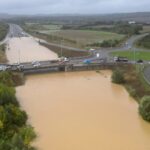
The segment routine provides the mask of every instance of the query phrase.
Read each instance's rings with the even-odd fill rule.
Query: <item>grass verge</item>
[[[111,55],[113,56],[117,56],[126,57],[130,60],[137,60],[141,59],[147,61],[149,61],[150,59],[150,52],[149,51],[145,52],[147,51],[136,51],[134,52],[133,50],[130,50],[126,51],[122,51],[112,52]]]
[[[58,54],[59,57],[61,57],[61,55],[65,57],[79,57],[88,56],[91,54],[89,52],[85,51],[86,52],[80,51],[75,51],[64,48],[62,48],[62,52],[61,53],[61,48],[57,46],[54,46],[49,44],[43,43],[39,43],[43,46],[46,47],[51,50]]]

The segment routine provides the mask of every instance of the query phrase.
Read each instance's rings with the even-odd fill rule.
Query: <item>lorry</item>
[[[114,57],[114,61],[117,62],[128,62],[128,59],[125,57]]]

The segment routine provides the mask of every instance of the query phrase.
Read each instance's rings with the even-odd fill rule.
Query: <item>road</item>
[[[136,48],[134,45],[135,42],[140,39],[146,36],[147,35],[149,34],[147,33],[139,35],[135,35],[129,38],[121,47],[115,48],[108,48],[110,49],[106,48],[105,48],[97,50],[97,52],[99,52],[103,58],[105,58],[110,59],[111,57],[110,53],[113,52],[122,51],[126,51],[132,49],[130,50],[140,51],[140,49]]]
[[[101,49],[93,51],[91,56],[86,58],[87,57],[85,57],[70,59],[69,63],[75,64],[82,63],[83,65],[83,61],[86,59],[91,59],[95,61],[93,62],[100,63],[105,61],[110,62],[112,62],[113,61],[109,58],[111,58],[109,54],[111,53],[109,52],[117,51],[121,51],[119,50],[124,51],[129,50],[129,49],[134,47],[134,42],[139,39],[147,35],[148,34],[141,34],[143,35],[139,35],[133,36],[127,40],[126,44],[122,45],[122,47],[118,48],[105,49]],[[10,26],[9,33],[8,32],[7,36],[3,42],[6,42],[9,38],[16,37],[20,37],[18,38],[30,36],[28,33],[24,32],[22,28],[20,26],[13,24],[8,25]],[[49,61],[45,61],[40,63],[42,64],[40,65],[44,66],[51,65],[51,62]],[[69,49],[68,50],[82,51],[84,51],[76,48],[73,48],[65,46],[62,47]],[[30,61],[30,63],[23,63],[24,66],[28,68],[32,68],[33,66]],[[97,58],[96,56],[98,52],[100,54],[100,58]],[[135,63],[132,61],[128,62],[131,63]],[[54,45],[60,46],[61,45],[53,44]],[[40,40],[43,42],[46,42],[42,40]],[[50,44],[52,44],[51,42]],[[137,48],[136,50],[138,50]]]
[[[5,43],[7,43],[7,42],[10,38],[17,37],[25,37],[30,36],[26,33],[25,33],[21,27],[17,25],[13,24],[9,24],[9,30],[4,40],[0,42],[0,46],[1,45]]]
[[[10,27],[8,36],[9,38],[16,37],[25,37],[30,36],[25,32],[24,32],[22,28],[18,25],[14,24],[9,24]]]

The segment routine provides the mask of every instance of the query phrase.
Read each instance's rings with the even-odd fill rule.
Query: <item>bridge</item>
[[[90,70],[94,70],[99,69],[107,65],[113,66],[113,63],[107,63],[106,60],[102,59],[96,59],[89,63],[88,63],[81,61],[81,60],[77,62],[76,60],[75,62],[72,60],[67,61],[53,60],[42,61],[34,62],[28,62],[12,64],[0,64],[0,71],[10,71],[21,72],[25,74],[43,73],[52,72],[73,71]]]

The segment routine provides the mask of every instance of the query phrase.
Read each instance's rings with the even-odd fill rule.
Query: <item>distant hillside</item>
[[[138,12],[136,13],[125,13],[115,14],[105,15],[101,18],[104,19],[112,20],[119,21],[121,20],[122,21],[132,21],[133,20],[137,22],[148,23],[150,23],[150,12]]]
[[[7,19],[12,17],[12,15],[7,14],[3,13],[0,13],[0,19]]]
[[[41,15],[43,14],[35,15],[14,15],[4,14],[0,14],[0,19],[4,19],[21,20],[33,22],[51,22],[71,24],[81,24],[90,23],[90,24],[94,22],[109,22],[126,21],[135,21],[139,23],[149,23],[150,25],[150,12],[138,12],[136,13],[125,13],[111,14],[107,14],[101,15],[103,14],[97,15],[78,15],[80,14],[72,15],[62,15],[64,14],[58,15],[59,14],[51,15]]]

